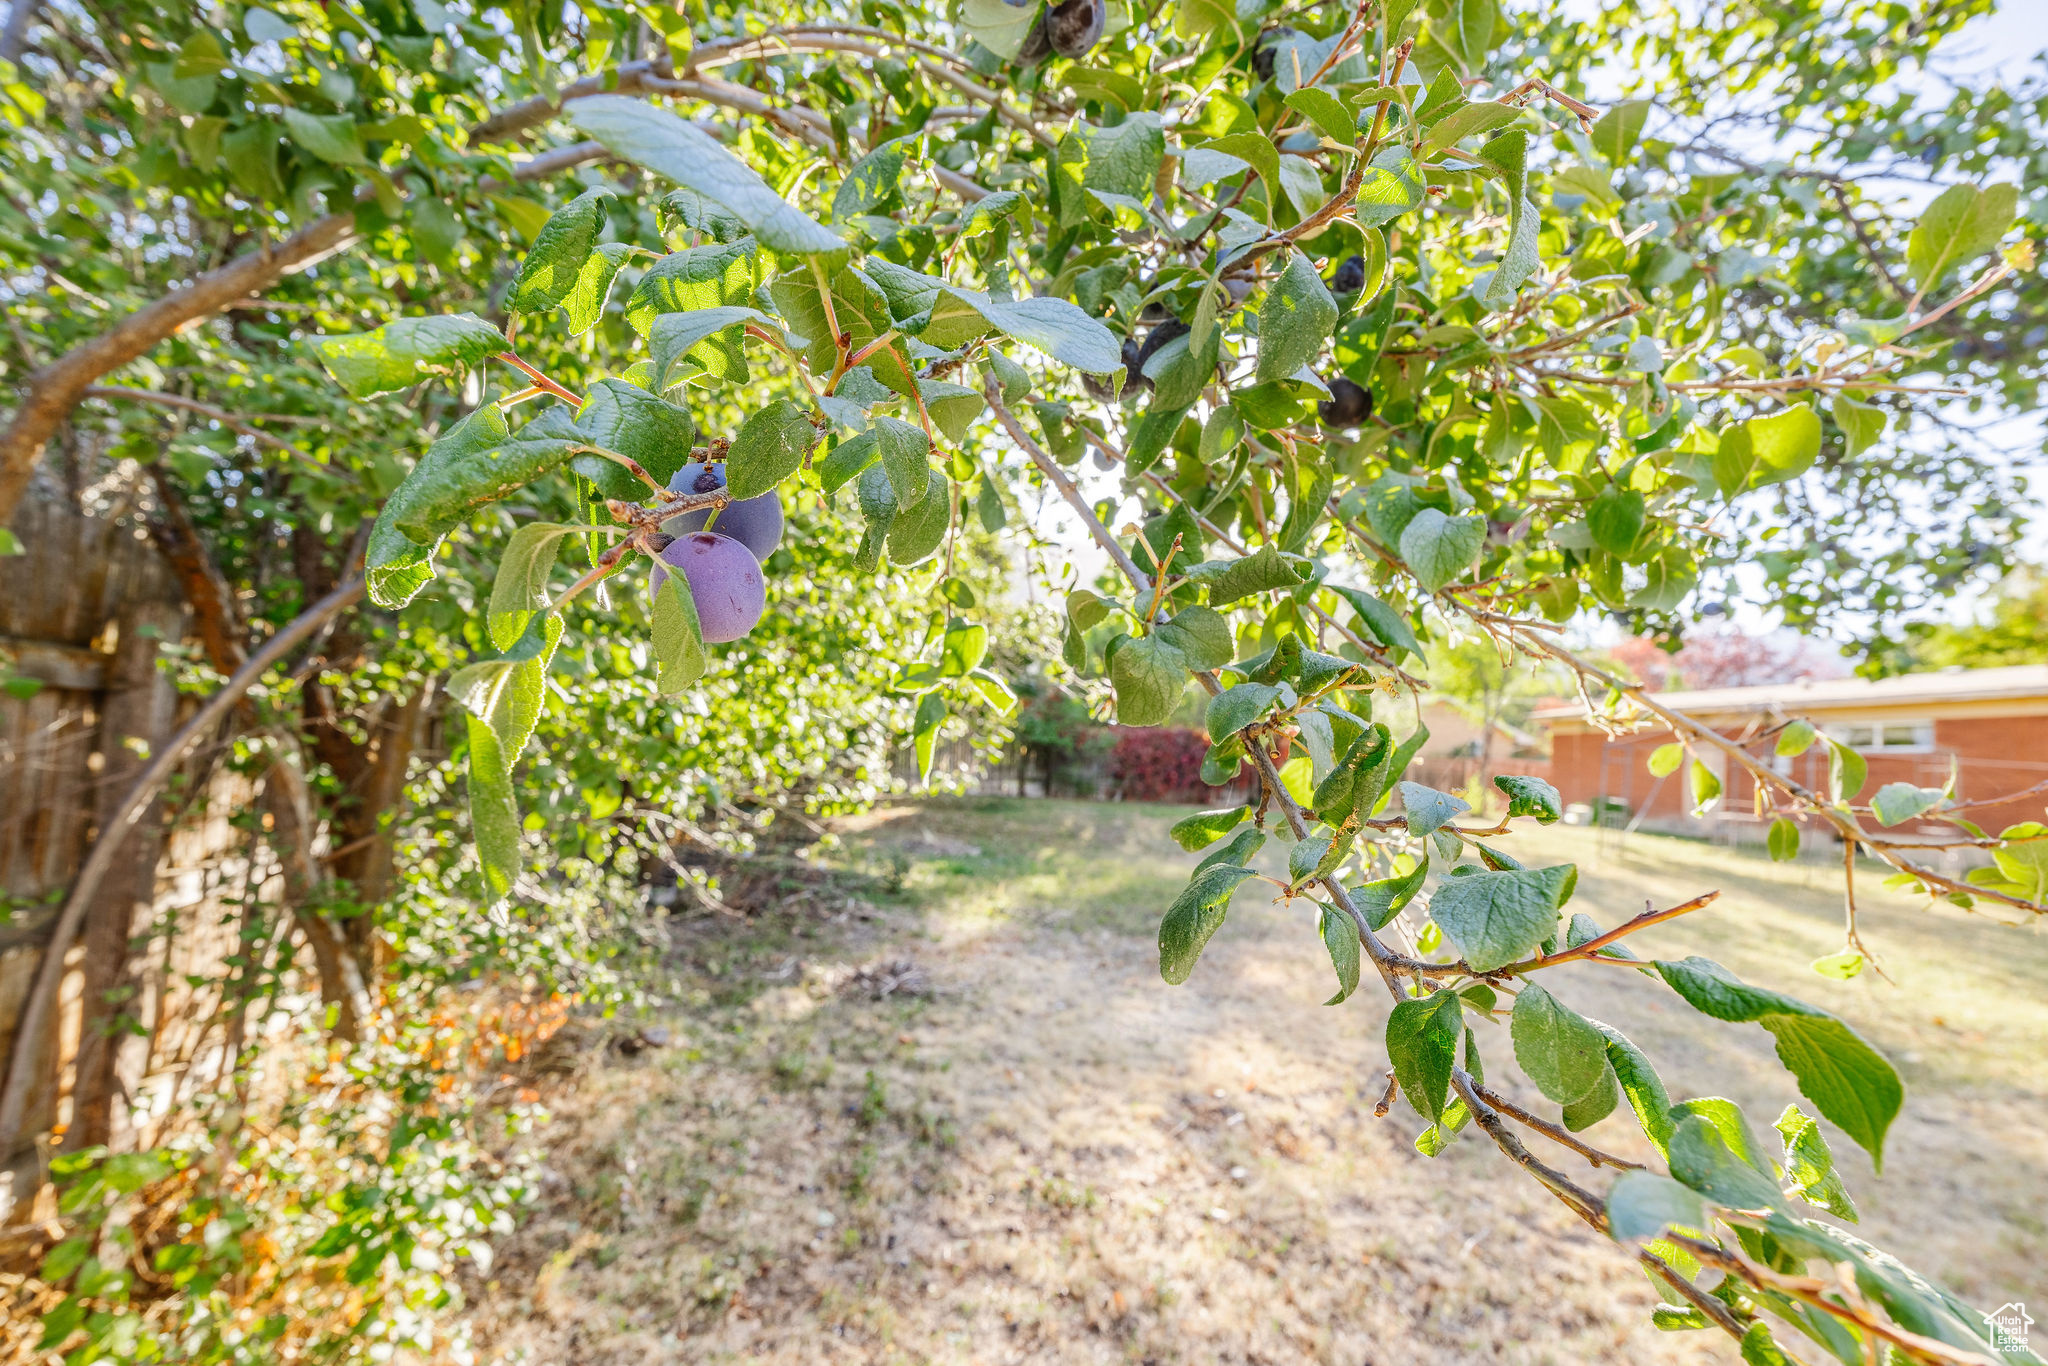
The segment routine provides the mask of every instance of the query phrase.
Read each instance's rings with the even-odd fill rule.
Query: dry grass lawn
[[[838,859],[901,879],[902,892],[829,921],[679,932],[671,1046],[629,1059],[597,1053],[551,1100],[546,1191],[471,1302],[480,1359],[540,1363],[1344,1363],[1674,1363],[1736,1360],[1725,1338],[1652,1329],[1653,1292],[1622,1250],[1589,1232],[1471,1131],[1441,1159],[1416,1155],[1414,1114],[1371,1115],[1381,1084],[1384,999],[1370,990],[1325,1009],[1334,982],[1308,913],[1245,893],[1186,987],[1161,983],[1151,936],[1191,862],[1163,839],[1173,808],[979,800],[892,808],[849,825]],[[1802,965],[1839,945],[1839,871],[1778,865],[1723,849],[1640,836],[1600,857],[1590,831],[1545,830],[1505,844],[1525,860],[1580,862],[1579,908],[1606,922],[1719,887],[1716,908],[1645,933],[1644,956],[1714,955],[1743,976],[1838,1011],[1898,1061],[1909,1088],[1881,1181],[1846,1139],[1835,1144],[1870,1237],[1989,1308],[2009,1299],[2048,1301],[2048,1000],[2048,939],[1881,895],[1867,877],[1865,928],[1897,983],[1824,981]],[[1711,1022],[1636,973],[1584,965],[1554,989],[1629,1033],[1659,1064],[1674,1096],[1733,1095],[1761,1129],[1796,1095],[1760,1028]],[[1649,1152],[1625,1110],[1596,1128],[1593,1141],[1635,1156]],[[1499,1085],[1529,1101],[1502,1033],[1481,1043]]]

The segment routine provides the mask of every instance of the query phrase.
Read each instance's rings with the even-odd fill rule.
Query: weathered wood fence
[[[105,818],[151,753],[197,705],[179,694],[164,660],[186,637],[187,615],[178,583],[116,496],[89,514],[50,497],[26,501],[12,524],[26,554],[0,559],[0,728],[0,995],[0,1059],[15,1049],[16,1024],[65,892]],[[43,1054],[23,1131],[35,1140],[6,1155],[0,1210],[37,1185],[52,1146],[134,1142],[195,1062],[216,1002],[192,980],[217,983],[238,935],[226,917],[252,879],[248,850],[228,814],[248,807],[249,783],[221,768],[211,743],[196,751],[154,809],[133,827],[116,867],[91,903],[79,941],[72,946],[54,1024],[28,1044]]]

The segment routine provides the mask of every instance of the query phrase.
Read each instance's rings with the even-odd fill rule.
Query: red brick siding
[[[2016,792],[2048,780],[2048,716],[1953,718],[1936,722],[1936,749],[1955,753],[1962,761],[1957,794],[1966,801]],[[1971,808],[1966,815],[1992,833],[2018,822],[2048,820],[2048,794],[2039,794],[1994,806]],[[1946,781],[1946,765],[1935,782]]]
[[[1868,754],[1869,778],[1861,796],[1864,802],[1883,784],[1900,781],[1938,788],[1947,781],[1952,762],[1959,766],[1958,796],[1969,801],[2020,790],[2048,780],[2048,715],[1937,720],[1933,752],[1914,754]],[[1671,738],[1657,731],[1612,742],[1596,732],[1560,732],[1553,735],[1552,780],[1566,803],[1590,803],[1602,796],[1621,799],[1632,813],[1643,812],[1645,821],[1665,823],[1684,819],[1691,808],[1690,787],[1683,769],[1659,783],[1648,771],[1649,754]],[[1969,818],[1991,831],[2022,821],[2048,819],[2048,793],[1968,811]],[[1828,778],[1825,747],[1817,746],[1794,762],[1791,777],[1813,790],[1824,790]],[[1724,779],[1723,814],[1746,817],[1753,808],[1753,786],[1739,769]]]

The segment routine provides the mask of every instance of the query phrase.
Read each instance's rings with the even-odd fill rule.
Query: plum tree
[[[780,541],[785,526],[780,494],[773,489],[752,498],[734,501],[722,508],[706,508],[680,514],[662,523],[662,530],[676,536],[708,529],[740,542],[764,563]],[[702,462],[692,462],[681,467],[668,482],[669,491],[684,494],[705,494],[727,488],[724,466]]]
[[[738,640],[752,631],[765,610],[765,582],[761,564],[746,545],[728,536],[700,531],[678,536],[658,552],[658,562],[650,575],[650,592],[658,596],[671,568],[679,572],[686,582],[705,644]]]
[[[86,401],[210,416],[166,452],[151,421],[79,419],[66,462],[100,443],[206,504],[270,630],[303,609],[264,555],[377,512],[366,544],[331,547],[417,648],[415,676],[467,655],[443,693],[464,708],[474,858],[447,881],[494,905],[523,892],[514,766],[543,710],[566,748],[596,677],[646,717],[686,687],[756,707],[748,735],[776,735],[791,688],[753,687],[710,647],[759,620],[742,658],[791,622],[763,615],[726,522],[672,542],[662,526],[788,486],[838,534],[777,547],[795,569],[824,556],[910,629],[847,631],[832,644],[902,712],[921,768],[954,707],[1008,708],[976,600],[956,573],[969,520],[1035,554],[1042,521],[1066,517],[1112,568],[1087,584],[1045,576],[1065,606],[1056,670],[1131,727],[1162,723],[1200,695],[1219,781],[1252,765],[1259,799],[1179,825],[1174,840],[1209,853],[1160,921],[1161,977],[1185,981],[1248,881],[1308,908],[1345,1002],[1362,980],[1382,988],[1386,1027],[1348,1068],[1389,1069],[1430,1157],[1476,1135],[1639,1262],[1670,1302],[1659,1323],[1728,1332],[1748,1360],[1779,1360],[1778,1333],[1839,1360],[1981,1361],[1989,1347],[1960,1304],[1821,1219],[1850,1208],[1821,1129],[1878,1157],[1904,1099],[1896,1070],[1845,1021],[1699,959],[1629,962],[1619,941],[1710,905],[1712,891],[1603,929],[1566,868],[1524,867],[1509,837],[1559,818],[1557,792],[1527,775],[1492,773],[1498,820],[1409,778],[1432,645],[1473,642],[1514,668],[1567,667],[1599,727],[1672,733],[1657,761],[1708,807],[1737,772],[1780,854],[1821,830],[1932,899],[2041,915],[2043,829],[1978,830],[1942,790],[1866,787],[1860,755],[1804,727],[1726,736],[1568,649],[1563,630],[1599,618],[1669,634],[1737,599],[1788,623],[1876,630],[1996,569],[2025,521],[2012,471],[1971,444],[1959,408],[2037,404],[2042,287],[2026,237],[2042,212],[2012,182],[2039,173],[2041,102],[1973,89],[1931,113],[1892,93],[1984,0],[1907,12],[1885,0],[1779,0],[1740,24],[1644,23],[1644,5],[1514,7],[1490,0],[1175,1],[1096,12],[967,0],[954,11],[864,3],[859,24],[759,7],[377,5],[374,26],[346,7],[283,0],[224,25],[179,6],[41,6],[33,75],[70,63],[51,119],[32,81],[3,85],[25,146],[1,207],[21,405],[0,449],[0,513],[10,512],[42,447]],[[1623,970],[1711,1020],[1767,1029],[1812,1115],[1784,1113],[1782,1162],[1728,1101],[1671,1099],[1646,1054],[1590,1016]],[[1816,149],[1763,163],[1717,140],[1727,90],[1748,99]],[[1956,877],[1890,824],[1945,820],[1986,865]],[[590,589],[647,555],[664,576],[651,607]],[[1629,98],[1589,100],[1588,55],[1627,50]],[[1605,1151],[1597,1124],[1639,1126],[1651,1170]],[[723,456],[727,487],[674,486],[679,465]],[[1824,746],[1826,783],[1800,784],[1776,758]],[[142,356],[162,392],[99,384]],[[1853,895],[1844,897],[1845,956],[1864,963]],[[113,11],[138,31],[78,38]],[[1469,1179],[1463,1162],[1416,1173],[1446,1186]]]

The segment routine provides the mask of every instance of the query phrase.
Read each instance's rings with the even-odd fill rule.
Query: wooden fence
[[[176,580],[127,516],[118,494],[89,514],[50,497],[26,500],[12,525],[27,553],[0,560],[0,726],[0,1003],[0,1059],[12,1055],[17,1020],[65,894],[98,829],[137,771],[197,704],[180,696],[161,663],[186,634],[186,614]],[[248,844],[223,813],[249,807],[247,781],[218,770],[217,755],[202,745],[153,811],[136,824],[71,949],[54,1025],[30,1045],[42,1053],[23,1128],[37,1140],[1,1159],[0,1217],[37,1184],[52,1134],[93,1141],[131,1142],[196,1060],[213,1003],[190,979],[218,980],[237,939],[224,890],[249,884]],[[136,1022],[141,1030],[108,1027],[118,1015]]]

